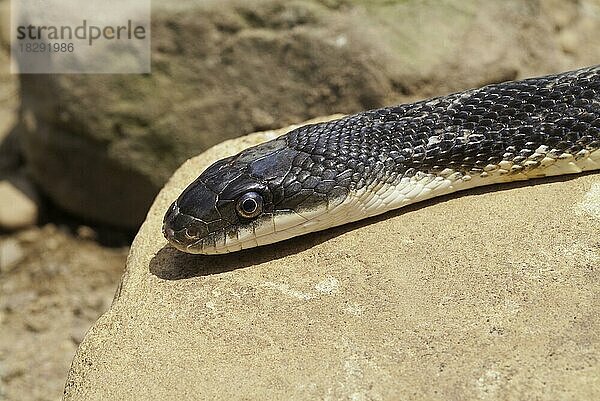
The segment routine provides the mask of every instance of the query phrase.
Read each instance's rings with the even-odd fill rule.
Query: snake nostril
[[[163,226],[163,233],[168,240],[171,240],[175,238],[175,231],[171,228],[167,226]]]
[[[183,244],[187,243],[191,240],[196,240],[202,235],[202,228],[194,218],[180,212],[176,201],[170,207],[165,215],[162,230],[165,237],[171,242],[178,244]]]

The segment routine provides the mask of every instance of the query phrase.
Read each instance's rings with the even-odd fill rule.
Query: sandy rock
[[[125,263],[127,248],[103,247],[91,241],[81,240],[59,228],[48,224],[42,227],[37,226],[9,235],[0,235],[0,260],[4,254],[1,249],[8,243],[20,248],[21,257],[13,259],[12,266],[6,269],[4,262],[0,261],[0,400],[5,401],[55,401],[61,398],[67,373],[78,342],[89,327],[110,304]],[[50,240],[59,246],[47,246]]]
[[[30,182],[22,174],[15,174],[1,179],[0,180],[0,229],[5,230],[15,230],[27,227],[36,224],[38,217],[38,209],[39,199],[36,190]]]
[[[0,43],[3,47],[9,45],[10,41],[10,14],[11,10],[10,5],[10,0],[0,0]]]
[[[0,172],[13,169],[21,163],[20,147],[14,131],[15,126],[18,121],[19,92],[18,89],[18,76],[10,74],[10,64],[9,59],[10,55],[9,46],[10,10],[10,1],[6,0],[0,0]]]
[[[97,221],[125,227],[139,226],[158,190],[181,162],[224,140],[260,130],[269,129],[334,112],[348,113],[378,106],[442,94],[487,83],[562,70],[597,63],[600,52],[598,0],[536,2],[457,0],[441,2],[404,1],[400,2],[255,0],[251,1],[206,2],[173,0],[153,4],[152,74],[143,76],[103,75],[28,75],[20,77],[23,90],[23,140],[25,153],[38,183],[54,202],[73,213]]]
[[[581,212],[586,213],[590,216],[600,220],[600,182],[599,182],[592,185],[591,189],[587,192],[585,197],[579,205]]]
[[[24,252],[18,241],[11,238],[0,241],[0,272],[9,270],[18,264],[24,257]]]
[[[581,208],[600,182],[599,174],[496,187],[438,199],[377,218],[267,246],[222,256],[185,255],[168,246],[161,234],[162,218],[171,201],[209,164],[250,145],[274,137],[274,133],[261,133],[223,143],[184,164],[159,194],[133,244],[123,279],[111,308],[94,324],[77,351],[66,384],[64,400],[202,400],[260,399],[269,400],[349,399],[358,400],[462,400],[466,399],[519,400],[598,399],[600,333],[599,272],[600,258],[598,221]]]

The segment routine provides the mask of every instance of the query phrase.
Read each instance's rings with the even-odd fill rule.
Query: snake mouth
[[[172,203],[165,215],[162,228],[163,234],[172,246],[181,251],[194,254],[218,254],[227,253],[269,244],[322,229],[331,224],[342,222],[347,218],[348,206],[352,209],[353,203],[357,198],[340,192],[337,196],[308,204],[296,204],[293,210],[291,205],[274,210],[269,209],[253,219],[227,218],[228,208],[217,209],[218,217],[213,213],[204,213],[210,221],[190,215],[178,199]],[[209,206],[203,209],[213,211]]]
[[[211,232],[206,228],[206,224],[200,220],[181,212],[175,201],[166,213],[162,229],[163,234],[172,246],[181,251],[194,254],[222,254],[260,246],[279,241],[299,235],[305,231],[307,226],[314,224],[315,218],[325,213],[325,209],[314,209],[309,213],[303,212],[299,213],[292,210],[282,210],[271,213],[264,213],[260,218],[243,225],[230,225]]]
[[[229,252],[257,246],[255,239],[259,236],[273,233],[269,229],[269,225],[265,226],[263,220],[254,222],[250,227],[241,228],[230,225],[211,232],[209,231],[206,223],[201,220],[182,212],[179,208],[177,202],[173,202],[166,214],[163,223],[162,232],[171,245],[183,252],[198,254],[216,254]]]

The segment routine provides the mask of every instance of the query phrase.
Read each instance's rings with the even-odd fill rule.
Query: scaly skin
[[[250,148],[210,166],[181,195],[166,213],[163,230],[168,240],[180,250],[192,253],[224,253],[269,243],[361,219],[425,199],[472,187],[545,176],[575,173],[600,168],[600,65],[567,73],[488,86],[419,102],[367,111],[333,121],[300,127],[272,141]],[[240,209],[240,197],[251,198],[247,207],[258,206],[257,214],[251,216]]]

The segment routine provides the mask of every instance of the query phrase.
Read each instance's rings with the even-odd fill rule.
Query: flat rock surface
[[[430,201],[385,216],[259,248],[222,256],[187,255],[170,248],[161,234],[162,216],[172,200],[211,162],[275,135],[272,131],[228,141],[185,163],[162,190],[133,244],[123,280],[112,305],[87,334],[76,355],[66,383],[65,400],[129,400],[252,399],[453,400],[476,399],[521,400],[600,399],[600,219],[593,206],[600,203],[600,175],[595,174],[482,189]]]

